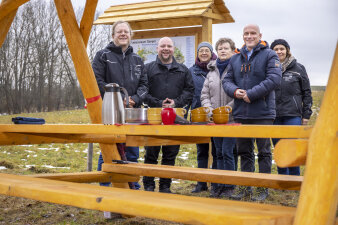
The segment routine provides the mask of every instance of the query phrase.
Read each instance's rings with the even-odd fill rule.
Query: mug
[[[175,108],[176,115],[177,115],[181,117],[185,117],[184,116],[186,113],[187,112],[186,109],[182,108]]]
[[[212,117],[215,124],[226,124],[229,120],[229,114],[227,113],[221,113],[219,114],[213,114],[213,116]]]
[[[220,107],[219,107],[213,110],[212,111],[213,114],[228,114],[232,112],[232,108],[229,106],[222,106]]]
[[[191,116],[191,121],[194,122],[210,122],[210,120],[208,116],[208,114],[192,113]]]
[[[208,114],[210,112],[210,108],[208,107],[198,107],[200,108],[196,108],[192,110],[191,111],[192,114]]]
[[[150,124],[161,124],[162,122],[161,114],[162,108],[148,108],[147,117],[149,125]]]

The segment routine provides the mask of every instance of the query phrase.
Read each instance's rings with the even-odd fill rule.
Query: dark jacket
[[[245,46],[240,50],[240,54],[236,54],[230,59],[228,72],[225,77],[222,83],[225,91],[229,96],[234,97],[235,89],[243,89],[247,91],[248,98],[250,99],[251,103],[247,103],[242,99],[235,98],[234,104],[233,115],[235,119],[273,119],[276,117],[275,94],[274,89],[280,85],[282,72],[281,71],[281,66],[278,57],[274,51],[268,48],[268,46],[266,42],[261,41],[253,50],[253,52],[249,60],[248,59]]]
[[[290,116],[299,116],[306,119],[309,119],[312,113],[311,107],[312,105],[312,100],[310,84],[306,71],[303,65],[297,63],[295,58],[286,68],[282,75],[282,79],[281,86],[275,90],[276,94],[276,103],[277,117]]]
[[[160,60],[157,56],[156,61],[154,61],[145,65],[145,72],[148,79],[149,91],[146,97],[146,103],[151,107],[162,107],[162,102],[167,98],[173,99],[175,103],[175,107],[183,107],[187,105],[191,104],[192,99],[194,90],[194,86],[190,72],[186,66],[182,64],[177,63],[175,59],[173,58],[172,66],[169,70]]]
[[[208,73],[203,70],[198,66],[196,64],[189,68],[190,73],[191,73],[194,85],[194,93],[191,106],[191,109],[195,109],[196,108],[201,107],[201,103],[200,96],[201,98],[201,93],[203,86],[205,80]]]
[[[103,98],[104,94],[104,86],[109,83],[116,83],[120,86],[125,88],[130,96],[135,102],[137,107],[141,105],[147,93],[148,88],[147,83],[147,79],[143,72],[144,68],[144,65],[142,60],[137,54],[133,53],[133,49],[130,45],[124,54],[121,48],[116,46],[111,41],[105,48],[97,52],[92,63],[92,65],[102,98]]]

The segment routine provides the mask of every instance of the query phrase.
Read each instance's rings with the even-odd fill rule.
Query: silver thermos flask
[[[121,90],[123,92],[126,100],[126,107],[129,107],[129,97],[127,92],[125,88],[119,86],[119,85],[115,83],[111,83],[109,84],[108,84],[104,87],[105,91],[102,107],[102,118],[103,124],[124,124],[125,122],[125,113],[124,106],[121,94]]]

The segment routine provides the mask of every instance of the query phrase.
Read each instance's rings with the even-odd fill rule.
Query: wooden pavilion
[[[295,166],[307,164],[304,178],[300,177],[270,174],[261,174],[179,167],[169,167],[157,165],[104,163],[102,172],[23,176],[7,174],[0,174],[0,194],[29,198],[37,200],[85,208],[174,221],[190,224],[288,224],[303,225],[312,224],[317,225],[334,224],[338,197],[338,136],[338,102],[335,98],[338,94],[338,47],[337,45],[329,80],[319,114],[314,127],[306,126],[259,126],[247,125],[231,126],[221,125],[217,126],[195,125],[177,126],[165,125],[126,125],[118,126],[101,124],[101,110],[102,102],[85,47],[87,43],[94,17],[97,0],[87,0],[80,26],[78,26],[72,5],[70,0],[54,0],[84,96],[87,100],[92,125],[0,125],[0,145],[77,142],[95,142],[100,144],[105,162],[110,162],[114,159],[120,159],[115,143],[125,142],[129,145],[148,145],[182,143],[190,143],[213,136],[232,137],[258,137],[285,138],[276,147],[275,160],[279,166]],[[127,187],[126,182],[137,181],[140,175],[178,178],[199,181],[268,187],[281,189],[302,190],[297,208],[272,205],[166,194],[131,190],[117,187]],[[29,0],[3,0],[0,6],[0,46],[4,40],[18,7]],[[98,182],[109,181],[114,182],[114,188],[102,187],[82,183]],[[218,6],[220,1],[206,1]],[[216,13],[213,9],[206,14]],[[134,19],[136,27],[138,19]],[[221,13],[221,7],[216,7]],[[186,1],[177,0],[182,3]]]

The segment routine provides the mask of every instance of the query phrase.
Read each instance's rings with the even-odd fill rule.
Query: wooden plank
[[[150,8],[168,7],[173,6],[191,4],[197,3],[201,4],[206,3],[211,4],[213,0],[168,0],[166,1],[161,1],[143,2],[139,3],[125,4],[113,6],[104,11],[104,13],[113,12],[134,10]]]
[[[337,149],[338,143],[338,103],[337,99],[338,93],[338,43],[337,43],[328,83],[321,106],[319,116],[317,117],[313,132],[312,132],[309,140],[309,144],[304,181],[301,191],[300,198],[298,204],[297,213],[294,224],[296,225],[311,224],[333,224],[335,219],[338,199],[338,153]]]
[[[134,14],[123,16],[125,15],[115,15],[111,14],[108,16],[103,18],[99,18],[99,19],[95,21],[109,21],[114,22],[119,20],[132,21],[156,20],[161,19],[166,19],[188,17],[194,17],[201,16],[205,10],[204,8],[202,9],[194,9],[183,11],[173,11],[169,13],[165,12],[158,13],[154,14],[149,14],[137,15],[139,14],[133,15]]]
[[[211,2],[201,3],[197,2],[193,2],[195,3],[180,5],[166,6],[146,8],[141,8],[130,10],[114,11],[106,12],[98,18],[101,18],[99,19],[121,16],[143,15],[147,14],[151,14],[166,13],[171,14],[172,12],[176,12],[180,11],[182,12],[190,10],[195,10],[199,9],[202,10],[206,10],[211,4]]]
[[[203,17],[202,20],[202,40],[203,42],[207,42],[212,43],[212,22],[213,20],[209,18]]]
[[[130,182],[135,182],[139,181],[139,176],[125,174],[111,173],[96,171],[94,172],[90,172],[68,173],[61,173],[47,174],[27,175],[30,177],[47,179],[52,180],[64,181],[80,183],[106,182],[115,182],[119,183]]]
[[[127,135],[126,140],[126,145],[129,146],[149,146],[170,145],[191,144],[196,143],[209,143],[211,138],[207,137],[167,137],[147,136],[139,136]]]
[[[239,225],[248,224],[252,225],[277,224],[291,224],[294,216],[295,208],[264,204],[236,201],[223,200],[210,198],[205,198],[159,193],[116,188],[104,187],[87,184],[80,184],[61,181],[53,181],[45,179],[20,176],[8,174],[0,174],[0,194],[34,199],[35,200],[67,205],[90,209],[113,212],[144,217],[174,221],[186,224],[235,225]]]
[[[80,24],[80,31],[85,45],[86,47],[89,39],[91,29],[94,19],[96,9],[98,0],[86,0],[86,3],[83,14]]]
[[[55,4],[62,27],[65,35],[75,68],[76,72],[81,88],[83,94],[86,99],[91,99],[91,101],[87,101],[87,107],[92,123],[101,123],[102,100],[93,70],[90,63],[82,36],[76,20],[75,14],[70,0],[54,0]],[[115,144],[100,144],[102,154],[104,161],[109,162],[113,159],[121,159],[117,151]],[[123,186],[128,187],[128,183],[124,183]]]
[[[25,125],[0,124],[0,132],[17,133],[52,133],[75,134],[103,134],[130,135],[153,136],[166,136],[189,137],[245,137],[262,138],[266,137],[277,138],[308,138],[312,131],[312,126],[298,126],[276,125],[241,125],[237,124],[233,125],[120,125],[86,124],[77,125],[75,124],[65,124]]]
[[[94,134],[58,134],[52,133],[48,134],[44,133],[42,134],[36,133],[38,134],[28,133],[0,133],[0,145],[12,145],[35,144],[58,143],[104,143],[106,144],[125,143],[126,139],[126,135],[114,135],[106,134],[102,135]]]
[[[203,17],[207,17],[212,19],[219,20],[225,22],[226,22],[226,20],[223,16],[223,15],[212,12],[212,11],[213,10],[209,9],[202,14]]]
[[[271,174],[254,173],[234,171],[195,168],[185,167],[171,166],[147,164],[135,163],[126,164],[104,163],[102,166],[102,171],[126,174],[131,174],[143,176],[148,176],[168,178],[173,178],[187,180],[228,184],[251,186],[265,187],[277,189],[299,190],[303,179],[301,176],[295,176]]]
[[[304,139],[281,139],[277,144],[274,149],[274,159],[276,163],[279,167],[294,167],[296,166],[305,165],[306,161],[306,157],[308,148],[308,140]]]
[[[29,1],[30,0],[3,0],[0,5],[0,20],[4,19],[6,17],[11,17],[12,13],[17,10],[20,6]]]
[[[202,32],[202,27],[193,27],[191,28],[187,28],[167,29],[158,30],[140,31],[135,31],[133,35],[133,40],[137,39],[156,38],[160,38],[165,36],[169,37],[186,36],[192,36],[197,34],[200,32]]]
[[[5,12],[3,12],[2,13],[0,9],[1,14],[0,12],[0,46],[1,47],[6,38],[8,32],[15,17],[17,10],[13,10],[9,12],[4,18]],[[7,0],[3,0],[3,1],[0,6],[0,8],[4,6],[4,5],[9,2],[13,2],[15,1]],[[4,10],[8,11],[8,9],[1,9],[4,11]],[[1,16],[2,16],[3,16],[2,19]]]

